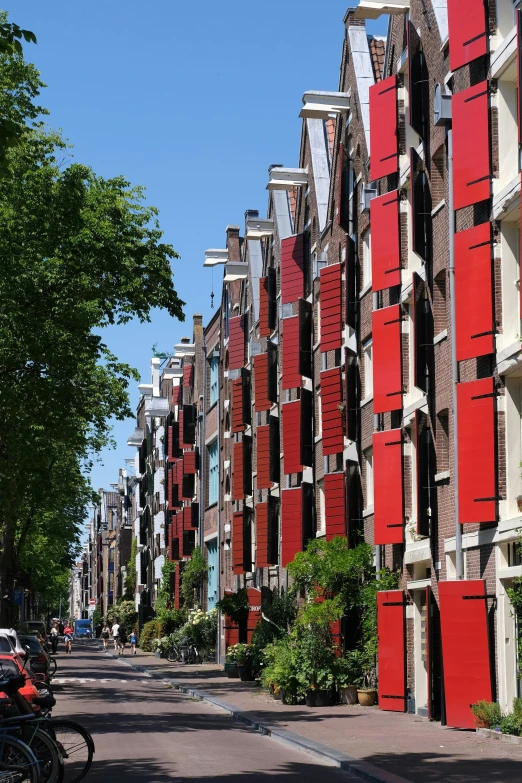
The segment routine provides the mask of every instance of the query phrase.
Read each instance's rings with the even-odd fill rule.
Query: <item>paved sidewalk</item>
[[[119,658],[159,676],[166,677],[186,687],[201,691],[234,707],[254,722],[275,729],[284,729],[302,738],[305,744],[319,743],[333,750],[375,766],[388,773],[390,783],[395,775],[413,783],[520,783],[522,779],[522,748],[479,737],[475,732],[448,729],[417,716],[378,711],[374,708],[341,705],[327,708],[312,708],[284,705],[268,696],[253,685],[226,678],[220,666],[213,665],[191,666],[172,664],[139,651],[133,656],[127,651]]]

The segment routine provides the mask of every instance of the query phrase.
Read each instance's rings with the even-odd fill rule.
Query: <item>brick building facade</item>
[[[153,384],[144,387],[132,444],[138,447],[132,510],[138,545],[138,604],[153,608],[163,556],[180,563],[172,589],[174,605],[179,605],[179,575],[194,546],[201,545],[209,565],[209,578],[202,601],[210,609],[224,592],[247,586],[252,609],[245,639],[259,614],[261,589],[287,585],[286,565],[311,537],[341,534],[352,544],[360,534],[375,548],[375,565],[401,571],[401,590],[379,596],[379,708],[413,712],[461,727],[473,726],[469,704],[480,698],[497,698],[505,709],[519,692],[516,627],[506,589],[522,572],[518,547],[522,502],[521,358],[520,337],[520,110],[521,14],[513,0],[389,0],[363,0],[345,15],[338,93],[308,92],[303,96],[299,167],[269,166],[267,217],[248,209],[244,227],[227,226],[225,248],[206,251],[205,267],[224,266],[220,307],[206,328],[196,315],[192,341],[181,341],[170,360],[153,362]],[[369,36],[364,20],[389,13],[387,38]],[[219,654],[239,635],[221,619]]]

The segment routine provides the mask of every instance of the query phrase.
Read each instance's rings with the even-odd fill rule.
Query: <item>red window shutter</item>
[[[397,190],[372,199],[370,203],[371,237],[372,283],[372,288],[374,292],[383,290],[401,283],[400,227],[399,218],[399,194]]]
[[[244,516],[242,511],[233,513],[232,526],[232,542],[233,564],[233,571],[234,575],[239,575],[245,573],[244,564]]]
[[[180,405],[178,413],[179,435],[179,448],[182,449],[186,446],[183,442],[183,434],[184,430],[183,417],[183,407],[184,406]]]
[[[283,438],[284,470],[285,474],[300,473],[303,469],[301,462],[301,400],[284,403],[281,407],[282,416]]]
[[[322,442],[323,456],[342,452],[344,448],[344,437],[343,416],[339,407],[342,403],[342,376],[340,366],[320,373],[321,387],[322,427]]]
[[[492,353],[494,349],[493,320],[492,260],[491,253],[491,224],[488,222],[465,231],[459,232],[455,235],[455,283],[456,305],[456,344],[457,360],[461,361]]]
[[[181,488],[183,477],[183,459],[179,459],[176,464],[176,482]]]
[[[167,427],[167,457],[169,460],[173,458],[174,434],[174,427],[171,425]]]
[[[476,726],[470,706],[480,700],[492,701],[492,692],[489,635],[488,630],[486,585],[483,580],[439,581],[439,596],[446,713],[447,726],[473,730]]]
[[[225,648],[228,649],[228,647],[232,646],[239,643],[239,628],[238,624],[233,621],[226,615],[225,618],[224,632],[225,634]]]
[[[260,314],[259,317],[259,337],[269,337],[271,333],[269,317],[269,301],[268,278],[264,277],[259,279]]]
[[[404,506],[402,430],[396,429],[373,433],[374,510],[374,545],[380,545],[404,543]]]
[[[404,593],[401,589],[394,591],[378,592],[378,660],[379,664],[378,695],[379,709],[385,711],[406,712],[406,655]]]
[[[268,376],[268,353],[257,354],[253,359],[254,377],[255,409],[256,412],[269,411],[271,407],[271,403],[269,399]]]
[[[488,50],[488,31],[485,6],[484,0],[447,0],[449,39],[450,69],[453,71],[486,54]]]
[[[370,151],[371,179],[376,180],[398,171],[398,122],[397,99],[397,76],[392,76],[370,87],[369,92],[371,134],[370,135]]]
[[[296,302],[304,296],[304,236],[301,234],[281,240],[281,303],[284,304]]]
[[[452,96],[453,121],[454,201],[454,209],[460,209],[490,198],[491,189],[491,173],[488,82],[484,81]]]
[[[342,264],[338,263],[324,267],[320,270],[320,307],[321,329],[321,352],[341,348],[343,339],[342,331],[343,327],[342,310]]]
[[[388,412],[402,409],[402,345],[401,322],[401,305],[393,305],[372,312],[372,348],[373,370],[373,409],[375,414]]]
[[[269,489],[273,486],[270,477],[270,425],[257,426],[256,432],[257,444],[257,489]]]
[[[233,466],[232,485],[232,499],[235,501],[244,499],[245,495],[244,488],[244,465],[243,442],[236,442],[234,445]]]
[[[232,433],[241,432],[245,429],[245,426],[243,412],[243,382],[241,378],[232,381],[231,385],[232,387]]]
[[[457,384],[458,436],[459,500],[459,520],[461,524],[491,522],[496,521],[496,497],[497,493],[496,480],[495,411],[495,386],[493,377]]]
[[[194,368],[193,364],[184,364],[183,371],[183,386],[187,388],[192,387],[193,379],[193,372]]]
[[[183,388],[181,384],[178,383],[177,385],[173,386],[172,398],[172,402],[174,406],[182,406],[182,392]]]
[[[183,507],[182,515],[183,517],[183,530],[192,530],[192,510],[190,505]]]
[[[244,316],[238,316],[230,319],[229,323],[228,366],[229,370],[239,369],[243,367],[245,362],[245,345],[244,320]]]
[[[268,502],[258,503],[255,508],[256,518],[256,568],[264,568],[269,566],[268,557]]]
[[[345,479],[343,471],[324,475],[325,520],[326,522],[326,540],[330,540],[335,536],[346,536],[346,510]]]
[[[190,451],[185,451],[183,455],[183,471],[184,475],[197,474],[197,453],[194,449]]]
[[[285,567],[288,563],[292,561],[296,553],[302,550],[303,543],[302,524],[302,492],[301,487],[289,489],[283,489],[281,492],[281,526],[282,540],[281,544],[282,558],[282,566]]]
[[[282,319],[282,331],[281,335],[282,345],[282,390],[302,387],[302,377],[299,371],[299,351],[300,347],[299,332],[299,316],[295,316]]]

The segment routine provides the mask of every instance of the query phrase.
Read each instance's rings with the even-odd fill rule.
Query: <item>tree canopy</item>
[[[68,567],[75,556],[86,504],[93,496],[86,474],[98,451],[110,442],[110,421],[131,415],[128,393],[129,381],[139,378],[136,371],[113,355],[103,340],[103,328],[110,324],[123,324],[134,318],[148,322],[152,308],[164,308],[172,317],[183,321],[182,302],[174,289],[171,262],[179,257],[172,246],[163,242],[156,209],[146,204],[143,187],[133,187],[122,175],[104,179],[89,167],[72,160],[69,146],[60,134],[37,121],[44,111],[33,103],[43,85],[37,70],[24,60],[16,28],[12,48],[0,46],[0,112],[22,127],[15,145],[0,146],[0,358],[0,533],[2,540],[0,571],[3,592],[17,578],[26,580],[36,590],[54,569]],[[7,23],[6,14],[0,16],[0,36]]]

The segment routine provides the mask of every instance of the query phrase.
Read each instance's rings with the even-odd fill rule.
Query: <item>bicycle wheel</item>
[[[29,747],[37,758],[40,768],[40,773],[38,777],[38,783],[60,783],[63,779],[63,760],[58,748],[52,737],[40,728],[35,731],[24,731],[24,739]]]
[[[89,732],[76,722],[67,719],[57,718],[51,718],[43,727],[49,732],[57,745],[63,760],[64,783],[77,783],[84,778],[91,766],[95,749],[93,740]]]
[[[167,652],[167,660],[170,662],[178,662],[180,659],[180,653],[178,648],[174,646],[173,647],[168,649]]]
[[[4,734],[0,739],[0,779],[1,783],[38,783],[39,775],[39,766],[36,757],[29,747],[20,740]]]
[[[55,658],[50,658],[49,673],[49,677],[52,678],[56,674],[57,668],[57,662]]]

